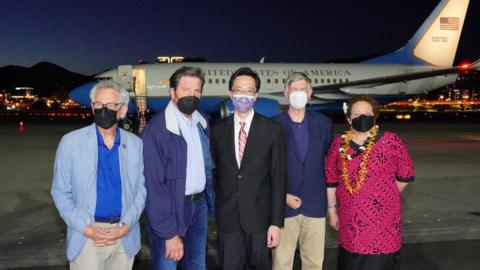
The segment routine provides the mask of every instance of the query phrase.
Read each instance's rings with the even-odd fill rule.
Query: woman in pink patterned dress
[[[391,132],[380,130],[375,122],[379,114],[378,105],[372,97],[363,95],[355,96],[349,101],[346,114],[347,120],[351,127],[345,134],[335,138],[329,151],[326,168],[328,201],[328,216],[330,226],[339,232],[339,239],[340,243],[337,270],[389,270],[398,268],[398,253],[402,244],[402,237],[401,202],[400,193],[408,183],[414,181],[414,171],[411,158],[405,146],[398,136]]]

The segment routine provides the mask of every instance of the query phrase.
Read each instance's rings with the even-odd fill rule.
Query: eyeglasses
[[[96,109],[101,109],[105,107],[111,110],[117,111],[118,110],[123,106],[123,103],[107,103],[97,102],[93,102],[92,105],[93,108]]]
[[[250,89],[233,89],[231,90],[234,94],[239,95],[240,95],[240,94],[252,96],[256,94],[257,92],[256,90]]]
[[[290,88],[291,93],[292,92],[299,91],[309,91],[307,89],[301,88]]]

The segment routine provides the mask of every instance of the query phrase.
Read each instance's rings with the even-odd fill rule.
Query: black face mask
[[[94,109],[94,122],[100,127],[104,129],[108,129],[115,125],[118,121],[117,116],[117,111],[114,111],[109,109],[105,107],[101,108],[103,109]]]
[[[369,131],[375,124],[375,120],[374,116],[364,115],[363,114],[351,120],[353,129],[357,130],[355,131],[364,132]]]
[[[194,96],[187,96],[180,98],[176,103],[178,108],[182,113],[190,115],[191,114],[198,108],[200,99],[198,97]]]

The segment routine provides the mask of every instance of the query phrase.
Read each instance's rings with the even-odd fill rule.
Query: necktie
[[[238,147],[239,153],[239,157],[240,163],[242,160],[244,151],[247,139],[245,128],[246,123],[244,122],[240,122],[240,129],[238,143],[239,149]]]

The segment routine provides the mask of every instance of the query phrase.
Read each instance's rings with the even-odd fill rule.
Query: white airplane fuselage
[[[297,71],[306,73],[311,79],[313,87],[362,80],[371,78],[386,77],[408,73],[435,70],[436,67],[412,65],[335,64],[275,63],[178,63],[174,64],[151,64],[131,66],[133,74],[145,74],[141,76],[135,76],[136,83],[144,84],[140,80],[144,80],[145,91],[141,93],[131,91],[132,95],[143,95],[149,98],[163,98],[169,96],[169,79],[172,73],[181,66],[193,66],[201,68],[205,74],[205,83],[203,93],[203,97],[217,97],[228,96],[228,80],[235,70],[243,66],[248,66],[257,72],[261,79],[260,97],[276,99],[282,104],[286,104],[287,100],[281,94],[284,88],[286,78],[292,72]],[[367,94],[385,96],[422,94],[455,82],[458,74],[449,74],[389,84],[364,86],[360,87],[340,87],[340,93],[316,93],[315,97],[322,100],[333,100],[346,99],[353,94]],[[97,75],[97,78],[110,78],[122,82],[122,76],[116,68]]]

